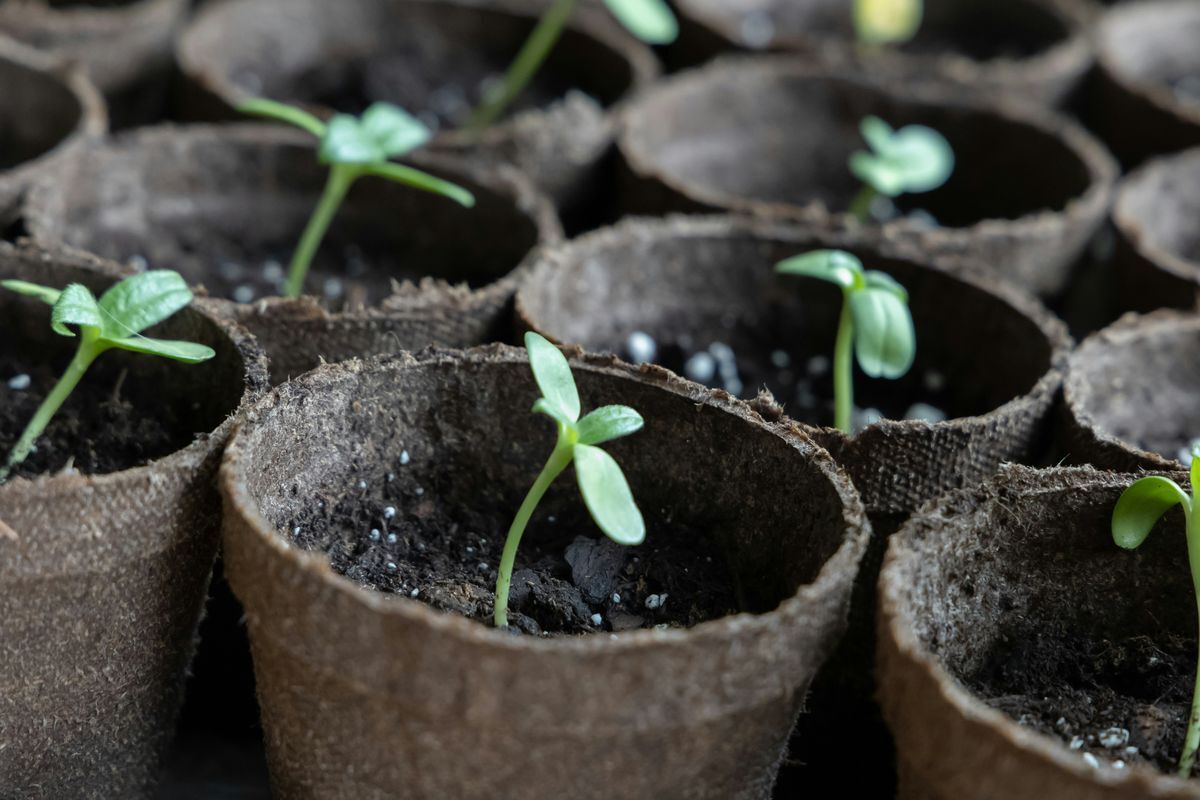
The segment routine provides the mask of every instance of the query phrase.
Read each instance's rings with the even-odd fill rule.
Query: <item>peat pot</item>
[[[518,554],[510,616],[520,635],[490,628],[496,568],[507,525],[550,451],[554,426],[528,410],[537,394],[524,350],[491,346],[467,351],[425,351],[321,368],[276,390],[247,420],[227,454],[221,480],[229,516],[224,542],[230,581],[246,609],[274,792],[282,798],[667,798],[766,798],[811,677],[842,633],[852,581],[870,532],[861,503],[847,478],[812,440],[784,425],[766,422],[743,403],[651,367],[634,368],[613,359],[568,351],[585,409],[616,402],[633,406],[646,418],[643,432],[605,445],[625,472],[648,525],[646,544],[627,550],[604,540],[584,510],[570,471],[553,484],[535,515]]]
[[[643,93],[622,112],[618,146],[629,168],[622,206],[636,212],[719,210],[797,221],[828,227],[868,227],[883,240],[913,246],[942,263],[970,262],[1043,297],[1064,290],[1074,263],[1105,216],[1117,168],[1102,146],[1079,126],[1051,112],[972,99],[949,87],[911,86],[879,76],[819,66],[789,57],[730,58],[671,78]],[[934,127],[947,137],[957,155],[954,174],[938,191],[898,198],[898,215],[887,221],[863,226],[845,213],[861,186],[846,164],[851,153],[866,147],[859,133],[859,122],[872,114],[897,127],[917,123]]]
[[[1071,463],[1089,463],[1101,468],[1130,471],[1142,469],[1163,470],[1181,469],[1194,439],[1200,435],[1200,405],[1196,401],[1200,388],[1200,314],[1162,310],[1143,316],[1130,314],[1086,339],[1070,357],[1064,382],[1063,424],[1064,454]]]
[[[35,452],[0,489],[0,632],[5,668],[0,671],[0,793],[8,799],[149,798],[159,763],[171,740],[219,538],[220,502],[213,479],[234,411],[266,389],[266,361],[246,332],[214,313],[210,302],[200,300],[151,331],[151,335],[201,342],[216,350],[216,358],[196,366],[116,350],[100,356],[51,424]],[[52,333],[48,305],[0,290],[0,311],[7,333],[0,347],[0,452],[6,455],[74,352],[74,340]],[[0,244],[0,279],[20,279],[60,287],[80,282],[98,293],[115,281],[118,265],[86,258]]]
[[[476,196],[476,206],[468,210],[447,199],[370,177],[357,181],[316,255],[307,285],[313,296],[298,300],[279,299],[285,267],[323,188],[326,175],[308,135],[275,126],[166,126],[134,132],[92,146],[43,175],[22,206],[23,226],[36,241],[64,244],[121,261],[169,266],[224,300],[224,309],[253,332],[269,356],[275,382],[303,373],[321,362],[431,345],[466,346],[493,339],[507,323],[518,278],[515,268],[533,247],[562,237],[552,205],[511,168],[473,166],[450,156],[416,155],[411,163],[469,188]]]
[[[861,59],[864,68],[919,78],[935,77],[957,83],[972,91],[994,92],[1053,105],[1067,98],[1086,73],[1093,59],[1086,34],[1090,8],[1075,0],[927,0],[920,30],[912,41],[894,50],[879,48]],[[730,50],[795,52],[835,59],[855,56],[853,4],[842,0],[675,0],[683,16],[683,40],[679,47],[693,63]]]
[[[114,125],[121,126],[151,122],[160,119],[165,111],[166,95],[173,68],[172,41],[189,8],[189,0],[102,0],[98,2],[79,0],[0,0],[0,32],[83,67],[97,87],[104,93]]]
[[[1149,311],[1164,307],[1189,309],[1197,307],[1197,291],[1200,287],[1200,234],[1193,222],[1200,213],[1200,152],[1200,148],[1178,154],[1157,158],[1121,180],[1117,189],[1112,216],[1117,235],[1115,273],[1122,310]]]
[[[614,135],[605,109],[633,89],[649,84],[659,73],[653,52],[624,31],[598,4],[580,4],[543,68],[513,107],[513,114],[479,136],[462,131],[486,86],[502,76],[547,6],[542,0],[266,0],[233,0],[203,8],[177,43],[177,59],[199,95],[191,114],[224,117],[245,97],[261,95],[322,108],[358,112],[374,101],[389,101],[418,114],[440,133],[432,146],[489,162],[497,160],[513,163],[533,178],[571,219],[606,213],[602,197],[612,192],[606,160]]]
[[[1151,0],[1118,4],[1108,11],[1095,30],[1098,79],[1095,84],[1094,125],[1113,152],[1128,166],[1133,166],[1152,155],[1173,152],[1200,144],[1200,50],[1194,46],[1200,31],[1200,5],[1190,0]]]
[[[1041,471],[1011,466],[986,485],[952,493],[923,508],[892,538],[880,581],[879,671],[881,704],[896,737],[900,767],[900,800],[1004,800],[1039,797],[1061,800],[1193,800],[1200,797],[1200,785],[1173,776],[1182,746],[1196,669],[1196,613],[1187,561],[1183,517],[1172,511],[1134,554],[1115,546],[1109,526],[1114,504],[1135,476],[1076,467]],[[1186,486],[1186,474],[1169,475]]]

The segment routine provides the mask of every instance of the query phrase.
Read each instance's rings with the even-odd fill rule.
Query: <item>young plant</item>
[[[920,125],[911,125],[895,130],[878,117],[868,116],[861,121],[860,130],[871,151],[856,151],[849,159],[849,170],[865,184],[852,203],[849,213],[864,225],[870,221],[870,206],[878,194],[893,198],[905,193],[919,193],[931,191],[943,185],[953,172],[955,161],[953,150],[947,140],[934,129]]]
[[[472,207],[476,200],[466,189],[411,167],[391,162],[391,158],[405,154],[425,144],[432,137],[429,129],[417,119],[398,107],[387,103],[375,102],[359,117],[343,114],[335,114],[327,124],[305,110],[267,99],[256,98],[243,102],[237,109],[243,113],[268,118],[298,127],[319,139],[318,160],[330,168],[324,191],[292,257],[285,286],[285,295],[295,298],[301,295],[312,260],[338,209],[352,185],[362,176],[376,176],[451,199],[466,207]]]
[[[876,47],[882,45],[901,44],[911,40],[916,34],[921,24],[923,16],[923,0],[854,0],[853,14],[855,30],[859,44],[868,47]]]
[[[36,284],[14,280],[0,281],[0,286],[13,292],[38,298],[52,306],[51,326],[58,335],[76,337],[68,326],[78,326],[80,340],[76,353],[61,378],[37,410],[0,469],[0,483],[33,452],[37,440],[97,357],[112,348],[159,356],[190,364],[199,363],[215,357],[212,348],[192,342],[160,340],[142,336],[142,331],[168,318],[192,302],[192,293],[179,273],[166,270],[153,270],[129,277],[111,287],[97,300],[87,288],[79,284],[71,284],[61,291]]]
[[[557,425],[557,441],[551,455],[519,508],[508,532],[499,568],[495,593],[494,621],[497,627],[506,627],[508,599],[516,553],[526,527],[537,505],[553,481],[572,461],[584,503],[596,524],[613,541],[626,546],[639,545],[645,538],[645,524],[622,471],[612,456],[595,445],[634,433],[643,427],[643,419],[633,408],[617,405],[603,406],[580,418],[581,406],[577,389],[567,360],[557,348],[539,334],[528,332],[524,339],[534,377],[542,396],[533,404],[533,411],[548,415]]]
[[[579,0],[552,0],[500,82],[489,90],[468,124],[468,130],[477,134],[493,124],[529,83],[556,44]],[[647,44],[669,44],[677,38],[679,30],[677,21],[665,0],[603,0],[609,11],[630,33]]]
[[[1187,492],[1171,479],[1159,476],[1143,477],[1132,484],[1123,492],[1114,509],[1111,522],[1112,537],[1117,545],[1128,550],[1134,550],[1143,543],[1158,520],[1169,510],[1178,504],[1184,511],[1188,559],[1197,605],[1200,610],[1200,507],[1197,502],[1197,488],[1200,484],[1200,446],[1193,449],[1190,471],[1191,494]],[[1178,774],[1184,778],[1190,778],[1200,743],[1200,659],[1198,662],[1192,704],[1183,748],[1179,761]]]
[[[897,379],[907,373],[915,358],[915,334],[906,289],[884,272],[865,270],[859,258],[840,250],[817,250],[779,262],[775,267],[778,273],[822,279],[842,288],[843,298],[833,360],[835,407],[835,427],[847,433],[852,433],[853,386],[852,381],[852,350],[864,373],[873,378]]]

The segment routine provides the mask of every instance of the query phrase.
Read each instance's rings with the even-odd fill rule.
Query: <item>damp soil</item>
[[[517,556],[510,593],[509,622],[514,629],[533,635],[575,635],[658,627],[683,628],[738,612],[742,606],[733,576],[721,549],[705,534],[643,509],[651,536],[639,547],[623,547],[604,538],[578,502],[570,509],[539,508],[526,531]],[[299,517],[289,521],[283,535],[303,548],[328,553],[334,570],[370,589],[415,598],[439,610],[455,613],[491,625],[497,567],[514,508],[502,507],[485,491],[479,492],[477,508],[451,507],[444,499],[451,491],[434,480],[424,487],[395,477],[409,466],[403,452],[385,473],[350,472],[341,497],[317,496]],[[574,481],[569,469],[559,481]]]
[[[136,379],[130,377],[113,361],[114,353],[99,358],[39,439],[37,448],[13,474],[30,478],[70,468],[82,474],[107,474],[143,465],[182,449],[191,439],[173,432],[180,426],[170,405],[157,407],[154,416],[143,412],[147,404],[139,403]],[[30,364],[27,360],[0,350],[0,453],[7,455],[45,396],[54,386],[69,357],[57,360],[53,367]]]
[[[1142,763],[1174,775],[1183,744],[1196,666],[1196,641],[1177,637],[1132,637],[1117,641],[1084,639],[1062,629],[1008,642],[970,682],[985,701],[1026,727],[1059,739],[1088,763],[1122,767]]]

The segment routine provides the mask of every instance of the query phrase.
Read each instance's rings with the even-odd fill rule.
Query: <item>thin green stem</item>
[[[359,174],[359,166],[350,164],[333,164],[322,195],[304,231],[292,258],[285,288],[286,296],[296,298],[302,294],[307,274],[315,254],[347,192]]]
[[[1200,749],[1200,656],[1198,656],[1197,667],[1193,697],[1184,746],[1179,763],[1179,775],[1185,779],[1191,776],[1198,749]],[[1200,614],[1200,509],[1197,502],[1196,493],[1197,489],[1194,485],[1190,504],[1185,505],[1186,523],[1186,531],[1190,569],[1192,574],[1194,591],[1197,598],[1197,609]]]
[[[494,619],[496,627],[503,628],[508,626],[507,611],[512,573],[518,548],[526,527],[534,511],[551,484],[572,460],[574,443],[572,433],[560,422],[559,431],[555,448],[521,505],[508,532],[499,567],[495,595]]]
[[[852,433],[851,422],[853,403],[853,385],[852,381],[854,328],[852,316],[850,311],[849,294],[845,293],[843,302],[835,345],[833,368],[835,407],[835,427],[846,433]]]
[[[474,113],[468,125],[468,131],[477,135],[494,123],[531,80],[556,44],[578,0],[554,0],[540,19],[507,71],[501,83],[494,91],[488,92],[481,105]]]
[[[878,194],[877,190],[869,184],[864,184],[862,188],[855,197],[850,206],[849,213],[852,216],[861,224],[865,225],[871,222],[870,208],[873,201]]]
[[[4,482],[13,470],[21,464],[33,450],[37,440],[43,433],[54,416],[76,387],[94,360],[109,348],[99,341],[99,333],[95,328],[83,327],[81,333],[81,340],[78,348],[66,370],[52,390],[42,402],[10,453],[4,467],[0,469],[0,483]]]

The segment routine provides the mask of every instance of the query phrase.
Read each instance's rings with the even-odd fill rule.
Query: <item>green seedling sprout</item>
[[[1194,447],[1190,469],[1191,495],[1169,478],[1158,476],[1143,477],[1132,484],[1123,492],[1114,509],[1111,522],[1112,537],[1117,545],[1128,550],[1134,550],[1143,543],[1159,519],[1175,505],[1182,506],[1186,522],[1186,537],[1189,565],[1198,608],[1200,608],[1200,507],[1197,502],[1196,490],[1200,483],[1200,447]],[[1200,743],[1200,659],[1198,662],[1194,692],[1184,745],[1179,761],[1178,774],[1185,779],[1190,777]]]
[[[537,23],[500,82],[486,92],[483,101],[468,123],[468,130],[477,135],[495,122],[533,78],[561,36],[567,22],[579,0],[553,0]],[[679,27],[676,18],[664,0],[603,0],[609,11],[630,33],[647,44],[669,44],[678,37]]]
[[[153,270],[126,278],[106,291],[99,300],[82,284],[70,284],[62,291],[19,280],[0,281],[1,288],[40,299],[52,306],[51,327],[59,336],[76,337],[69,325],[79,328],[79,346],[65,372],[37,410],[13,448],[0,472],[0,484],[29,456],[42,433],[98,356],[111,349],[117,349],[158,356],[190,364],[200,363],[214,357],[214,350],[194,342],[162,340],[141,336],[142,331],[166,319],[191,303],[192,294],[180,274],[167,270]]]
[[[612,540],[626,546],[639,545],[645,538],[645,525],[622,470],[612,457],[596,445],[637,432],[643,427],[643,419],[634,409],[619,405],[601,406],[580,419],[581,405],[576,385],[567,360],[557,348],[539,334],[528,332],[524,339],[532,371],[542,396],[533,404],[533,411],[549,416],[557,425],[557,441],[552,453],[521,505],[508,532],[499,567],[495,595],[494,621],[497,628],[507,627],[507,605],[516,553],[528,522],[547,489],[561,472],[573,461],[577,480],[586,507],[599,528]]]
[[[923,0],[854,0],[853,15],[857,39],[860,44],[867,47],[875,47],[883,45],[901,44],[909,41],[915,36],[921,24],[923,16]]]
[[[864,225],[870,221],[870,206],[877,195],[893,198],[905,193],[921,193],[931,191],[943,185],[953,172],[955,161],[954,153],[948,141],[936,130],[922,125],[908,125],[897,131],[876,116],[867,116],[861,121],[860,130],[870,150],[853,152],[849,160],[849,170],[865,184],[852,203],[849,213]]]
[[[775,267],[778,273],[821,279],[839,286],[843,293],[843,304],[840,316],[833,360],[835,407],[835,426],[847,434],[852,432],[853,386],[852,381],[852,351],[864,373],[873,378],[897,379],[907,373],[915,358],[915,334],[906,289],[884,272],[865,270],[859,258],[840,250],[817,250],[779,262]]]
[[[475,197],[464,188],[411,167],[389,161],[423,145],[431,138],[431,132],[424,124],[397,106],[380,102],[374,103],[359,117],[336,113],[327,124],[303,109],[266,99],[254,98],[238,105],[239,112],[290,124],[311,134],[319,139],[318,160],[330,168],[324,191],[292,257],[285,287],[285,295],[295,298],[302,294],[306,277],[315,254],[345,196],[358,178],[365,176],[375,176],[451,199],[466,207],[473,207]]]

